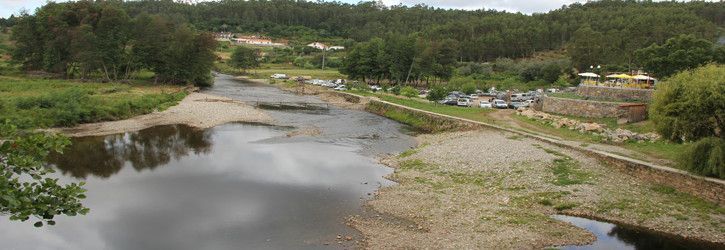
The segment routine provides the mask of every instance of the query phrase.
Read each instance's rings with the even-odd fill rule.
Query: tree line
[[[625,1],[613,0],[593,1],[585,4],[575,3],[547,13],[528,15],[490,10],[452,10],[436,8],[423,5],[407,6],[401,5],[385,6],[375,2],[361,2],[357,4],[284,0],[229,1],[202,2],[190,4],[168,0],[125,1],[124,6],[129,13],[147,12],[179,15],[189,19],[196,27],[206,30],[257,33],[286,38],[295,37],[311,41],[335,37],[350,38],[362,43],[377,37],[417,34],[438,41],[453,39],[460,45],[455,58],[460,61],[489,61],[500,57],[517,58],[531,56],[534,52],[568,48],[574,65],[580,68],[603,64],[636,65],[634,51],[655,43],[662,44],[669,38],[683,34],[691,34],[698,38],[714,41],[718,35],[718,27],[725,25],[725,2],[658,2],[629,0]]]
[[[457,41],[450,39],[439,41],[413,36],[391,35],[385,39],[376,38],[369,41],[356,44],[349,52],[340,70],[351,78],[379,82],[384,79],[394,83],[427,83],[448,80],[452,77],[456,56],[458,52]]]
[[[156,81],[172,83],[194,83],[198,85],[212,84],[210,70],[216,57],[213,52],[217,45],[211,34],[198,31],[181,18],[160,14],[139,13],[131,18],[119,2],[104,2],[80,1],[67,3],[56,3],[50,2],[37,10],[33,15],[26,14],[15,18],[11,37],[15,42],[12,59],[23,66],[27,70],[39,70],[62,75],[69,78],[76,77],[85,78],[101,76],[105,80],[112,81],[129,79],[142,70],[148,70],[154,72]]]

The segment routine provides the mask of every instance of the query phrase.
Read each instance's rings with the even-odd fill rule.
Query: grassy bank
[[[468,108],[437,104],[418,98],[409,98],[383,93],[374,93],[366,91],[351,90],[350,93],[366,96],[373,96],[385,101],[409,107],[436,113],[504,126],[512,127],[511,123],[530,131],[541,134],[555,136],[564,139],[580,142],[584,145],[596,143],[607,144],[620,147],[650,157],[664,160],[672,164],[680,157],[680,153],[685,149],[687,145],[671,143],[665,141],[651,142],[641,142],[611,143],[604,141],[603,137],[566,128],[557,128],[539,121],[516,115],[512,115],[510,119],[506,121],[492,115],[498,110],[473,108]],[[588,118],[565,116],[569,118],[589,122],[595,122],[604,124],[613,129],[621,128],[640,133],[654,132],[654,125],[648,121],[632,124],[617,125],[615,118]],[[410,124],[412,119],[398,115],[402,122]],[[635,154],[625,156],[643,160],[649,160]]]
[[[176,104],[188,94],[179,86],[136,84],[132,85],[115,83],[84,83],[67,80],[32,79],[28,78],[0,76],[0,120],[7,120],[21,128],[42,128],[64,126],[71,126],[83,123],[117,120],[165,109]]]
[[[676,162],[687,145],[673,143],[661,140],[656,142],[637,142],[611,143],[604,141],[603,137],[587,133],[583,133],[566,128],[557,128],[549,124],[542,123],[541,121],[535,120],[521,116],[514,115],[514,119],[520,124],[527,129],[536,132],[556,136],[563,139],[577,141],[581,142],[585,145],[591,143],[602,143],[617,146],[658,159],[663,159],[672,163]],[[646,122],[638,124],[620,125],[614,125],[604,122],[602,122],[611,128],[620,128],[629,129],[635,132],[643,133],[644,132],[652,132],[653,130],[650,122]],[[626,156],[642,160],[648,160],[636,155],[626,155]],[[670,166],[677,167],[676,164],[670,164]]]
[[[464,118],[476,121],[491,123],[497,123],[496,119],[489,116],[490,113],[495,111],[491,109],[471,108],[460,107],[456,106],[444,105],[418,98],[410,98],[381,93],[375,93],[364,91],[351,90],[350,93],[366,96],[374,96],[382,100],[393,103],[413,108],[446,115]]]

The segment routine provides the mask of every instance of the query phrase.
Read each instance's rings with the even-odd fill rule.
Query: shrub
[[[401,89],[400,85],[396,85],[389,89],[390,92],[396,95],[400,95],[401,91]]]
[[[699,140],[688,147],[686,151],[683,153],[679,162],[682,168],[697,174],[725,179],[725,140],[720,138],[712,137],[708,137]]]
[[[650,110],[650,116],[658,132],[664,137],[676,142],[687,141],[693,141],[709,136],[721,137],[725,127],[725,66],[711,64],[691,71],[687,71],[676,74],[665,82],[658,84],[655,92]]]
[[[461,88],[461,92],[465,93],[466,94],[470,94],[468,95],[475,93],[476,89],[476,84],[472,82],[467,82],[469,83],[465,83]]]
[[[410,86],[405,86],[400,90],[400,94],[406,97],[414,97],[419,95],[418,90]]]
[[[442,86],[438,85],[436,85],[431,88],[426,98],[431,101],[435,102],[441,100],[446,97],[447,93],[447,91]]]

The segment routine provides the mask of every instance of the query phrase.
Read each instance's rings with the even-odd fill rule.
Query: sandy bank
[[[391,178],[400,184],[381,189],[375,198],[367,203],[368,208],[382,216],[357,216],[350,219],[351,224],[365,235],[367,247],[373,249],[404,249],[413,248],[436,249],[531,249],[556,245],[585,244],[594,240],[594,236],[584,230],[549,217],[554,214],[561,213],[591,216],[691,238],[723,243],[725,238],[721,231],[725,222],[725,212],[715,204],[616,171],[601,162],[574,151],[564,149],[512,134],[489,130],[478,130],[418,136],[422,146],[399,157],[388,158],[383,162],[397,169]]]
[[[76,127],[53,129],[53,131],[62,133],[72,137],[106,135],[140,130],[157,125],[184,124],[195,127],[202,128],[207,128],[231,122],[247,122],[272,123],[273,119],[261,110],[257,109],[252,106],[228,98],[202,93],[191,93],[175,106],[164,111],[138,116],[124,120],[97,123],[83,124]]]

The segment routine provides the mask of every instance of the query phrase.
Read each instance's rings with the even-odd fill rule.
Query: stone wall
[[[590,117],[594,118],[611,117],[617,118],[621,113],[619,106],[623,103],[596,101],[549,97],[542,97],[542,111],[549,113],[578,116],[583,117]]]
[[[577,88],[577,93],[579,96],[602,100],[613,100],[641,102],[649,102],[652,98],[652,96],[654,91],[650,89],[637,89],[619,88],[599,86],[592,86],[582,85]]]

